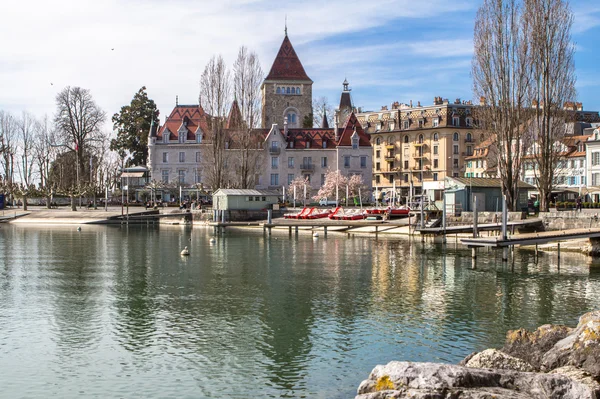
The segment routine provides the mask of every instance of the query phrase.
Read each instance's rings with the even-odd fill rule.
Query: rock
[[[587,386],[560,374],[550,374],[530,373],[507,370],[476,369],[453,365],[430,363],[391,362],[386,365],[379,365],[374,368],[368,379],[361,383],[355,399],[376,399],[399,398],[426,399],[488,399],[492,397],[510,399],[596,399],[594,392]]]
[[[581,368],[590,373],[593,378],[600,378],[600,311],[594,311],[581,316],[579,323],[575,330],[565,338],[559,341],[542,357],[541,368],[542,371],[550,371],[563,366],[573,366]]]
[[[545,353],[551,349],[558,342],[566,337],[573,331],[571,328],[560,325],[551,325],[547,324],[539,327],[534,332],[530,332],[524,329],[512,330],[507,333],[505,344],[501,351],[511,356],[521,359],[530,364],[538,371],[541,365],[541,360]]]
[[[464,366],[472,368],[479,368],[502,369],[526,372],[533,372],[537,370],[530,364],[523,360],[506,354],[495,349],[488,349],[471,356],[464,364]]]
[[[595,393],[597,398],[600,398],[600,383],[593,378],[588,372],[579,368],[572,366],[566,366],[550,371],[550,374],[560,374],[566,376],[575,381],[585,385],[591,390]]]

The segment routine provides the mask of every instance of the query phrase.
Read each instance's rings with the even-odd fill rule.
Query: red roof
[[[159,141],[161,141],[166,127],[170,133],[169,141],[178,141],[178,132],[183,122],[186,122],[187,134],[186,140],[196,140],[195,134],[198,127],[198,125],[205,134],[208,130],[207,126],[207,116],[201,106],[197,105],[177,105],[173,110],[165,122],[159,129],[157,135]]]
[[[232,129],[230,130],[238,129],[242,129],[244,124],[241,112],[238,104],[237,99],[234,99],[229,115],[227,119],[226,129]]]
[[[298,149],[307,149],[307,142],[310,143],[308,148],[312,149],[335,148],[335,134],[334,129],[289,129],[286,141],[295,143],[291,148]],[[322,146],[324,142],[326,146]]]
[[[287,35],[286,34],[266,80],[304,80],[311,81],[307,75]]]
[[[340,132],[340,136],[338,144],[340,146],[352,146],[352,142],[351,138],[355,129],[359,137],[359,146],[371,146],[369,137],[364,131],[360,123],[353,112],[349,116],[345,123]]]

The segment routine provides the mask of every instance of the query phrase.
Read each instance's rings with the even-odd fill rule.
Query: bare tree
[[[259,159],[263,154],[262,147],[259,146],[263,138],[259,136],[255,129],[260,124],[261,102],[261,95],[260,88],[263,77],[263,72],[256,52],[249,52],[243,45],[239,50],[238,55],[233,67],[234,94],[239,106],[243,122],[241,126],[237,127],[235,137],[235,146],[240,152],[237,162],[237,174],[238,186],[243,189],[252,187],[256,184],[255,177],[258,171],[256,165],[260,164]]]
[[[314,100],[312,105],[314,118],[313,119],[314,127],[321,128],[323,124],[323,116],[327,117],[326,118],[327,124],[330,128],[334,126],[334,111],[332,106],[328,101],[327,97],[322,96]]]
[[[86,181],[85,166],[86,158],[85,153],[91,149],[91,143],[101,139],[101,127],[106,118],[105,112],[96,104],[88,90],[77,87],[66,87],[56,96],[57,112],[54,119],[58,133],[64,141],[56,144],[67,148],[75,153],[76,184],[70,191],[72,210],[76,210],[75,196],[81,196],[87,189],[82,185],[82,181]]]
[[[229,72],[221,55],[212,57],[206,66],[202,74],[200,82],[200,90],[201,104],[206,112],[210,115],[208,119],[208,131],[209,153],[204,157],[207,176],[207,182],[211,187],[213,191],[223,187],[225,180],[225,148],[229,140],[225,127],[230,101],[231,85]]]
[[[18,129],[18,153],[20,160],[17,164],[17,168],[20,176],[20,183],[18,192],[23,201],[23,209],[27,211],[27,199],[33,188],[34,169],[35,161],[34,151],[35,137],[35,127],[37,122],[32,115],[24,111],[21,118],[17,121]]]
[[[531,56],[530,39],[522,22],[522,12],[517,0],[484,0],[477,13],[474,32],[474,55],[472,63],[472,71],[475,95],[480,97],[485,104],[476,110],[477,127],[496,139],[497,165],[502,184],[502,189],[511,210],[516,209],[518,201],[518,184],[521,172],[522,157],[528,144],[529,120],[528,100],[531,81]]]
[[[2,173],[4,189],[12,196],[12,188],[14,183],[15,165],[15,159],[17,151],[18,124],[16,118],[11,114],[4,111],[0,111],[0,161],[2,168]]]
[[[575,84],[574,47],[571,36],[571,29],[573,22],[573,16],[568,3],[562,0],[525,0],[525,7],[523,15],[523,23],[527,30],[527,35],[531,44],[531,61],[533,77],[531,88],[532,108],[532,131],[535,141],[533,153],[537,166],[534,170],[536,175],[536,183],[540,196],[540,207],[542,211],[548,211],[552,191],[556,183],[555,177],[559,163],[566,153],[565,147],[562,142],[569,118],[574,116],[573,110],[567,110],[565,106],[576,98]]]
[[[59,152],[59,148],[51,146],[56,140],[54,136],[55,131],[49,121],[47,115],[42,120],[37,123],[35,127],[35,136],[33,148],[35,161],[38,169],[40,182],[39,186],[39,190],[46,200],[46,207],[50,209],[52,201],[52,197],[55,187],[50,173],[52,164],[56,159]]]

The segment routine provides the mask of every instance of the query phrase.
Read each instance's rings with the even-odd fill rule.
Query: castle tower
[[[269,73],[261,86],[262,98],[262,128],[269,128],[273,123],[283,127],[285,116],[290,128],[302,128],[304,118],[312,113],[312,81],[307,75],[287,35],[287,30],[286,34]]]
[[[352,99],[351,98],[349,84],[346,78],[343,83],[343,90],[341,94],[340,103],[338,108],[335,112],[335,128],[341,128],[342,126],[353,111]]]

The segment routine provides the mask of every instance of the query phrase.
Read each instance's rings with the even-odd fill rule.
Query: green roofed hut
[[[229,211],[236,210],[250,210],[248,211],[258,210],[273,209],[273,205],[279,204],[282,195],[278,191],[249,189],[218,189],[213,195],[213,209]]]
[[[461,211],[472,212],[473,198],[477,197],[477,210],[481,212],[502,212],[502,180],[498,178],[464,177],[445,177],[445,184],[446,202],[448,210],[454,209],[454,213],[460,213]],[[529,191],[536,188],[532,185],[519,180],[518,185],[518,210],[526,209],[528,207]]]

